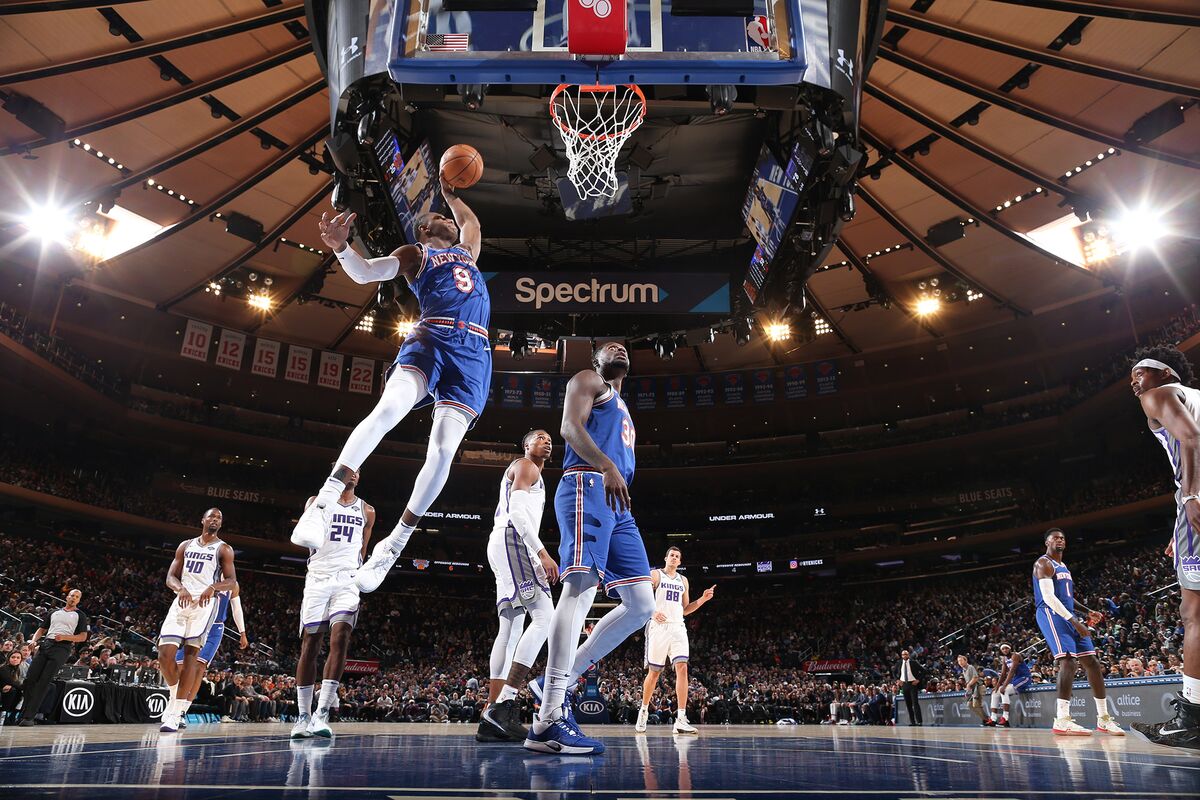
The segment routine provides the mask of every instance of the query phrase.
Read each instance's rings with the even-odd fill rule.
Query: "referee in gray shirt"
[[[73,589],[68,593],[65,606],[59,610],[48,613],[31,639],[31,644],[43,640],[30,666],[25,682],[25,693],[20,726],[32,726],[49,686],[63,665],[69,660],[75,649],[75,644],[87,640],[89,621],[86,614],[78,608],[83,593],[78,589]]]

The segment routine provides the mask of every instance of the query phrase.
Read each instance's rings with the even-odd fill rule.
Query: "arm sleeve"
[[[1054,583],[1052,578],[1039,578],[1039,586],[1041,590],[1043,602],[1058,616],[1068,621],[1073,619],[1073,615],[1069,612],[1056,595],[1054,591]]]
[[[347,245],[343,250],[334,254],[349,277],[357,283],[362,284],[391,280],[399,274],[400,264],[398,259],[392,255],[368,260],[359,255],[351,246]]]
[[[510,518],[525,544],[531,553],[536,554],[545,548],[539,537],[540,514],[536,503],[528,490],[517,490],[510,493],[509,504]]]
[[[240,596],[233,596],[230,601],[230,605],[233,619],[239,633],[244,633],[246,629]]]

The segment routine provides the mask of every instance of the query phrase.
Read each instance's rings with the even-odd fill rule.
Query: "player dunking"
[[[489,706],[483,712],[476,735],[477,741],[524,741],[528,732],[520,725],[515,699],[548,635],[550,617],[554,610],[549,587],[558,581],[559,568],[544,546],[539,536],[545,499],[542,471],[552,452],[552,439],[545,430],[532,430],[522,440],[524,456],[512,462],[505,471],[500,484],[499,497],[487,550],[488,560],[496,579],[499,630],[491,651],[490,668]],[[529,627],[522,632],[525,613],[532,618]]]
[[[642,538],[631,512],[628,486],[635,472],[635,428],[619,391],[631,364],[625,346],[610,341],[594,351],[593,370],[580,371],[568,382],[560,431],[566,443],[563,462],[564,472],[555,495],[556,516],[561,534],[560,559],[563,588],[551,621],[544,689],[540,711],[523,745],[529,750],[554,754],[595,755],[604,751],[602,742],[586,737],[575,724],[566,700],[567,689],[589,668],[647,622],[655,608],[649,565]],[[622,602],[598,622],[589,638],[576,649],[582,623],[580,603],[590,603],[598,579],[603,580],[606,591]]]
[[[346,476],[345,488],[334,506],[329,528],[321,545],[312,551],[308,561],[300,618],[301,649],[296,674],[298,714],[290,735],[294,740],[317,736],[332,738],[332,731],[328,724],[329,711],[335,704],[349,648],[350,637],[357,620],[360,602],[358,586],[348,577],[362,565],[375,521],[375,509],[355,494],[361,475],[355,471]],[[317,660],[326,629],[329,633],[329,652],[325,662],[317,711],[311,713]],[[305,507],[311,507],[317,498],[309,498]]]
[[[1135,723],[1134,728],[1152,741],[1165,745],[1200,749],[1200,391],[1192,387],[1194,377],[1191,366],[1181,352],[1169,345],[1137,350],[1131,374],[1132,391],[1139,398],[1151,431],[1167,452],[1177,489],[1176,495],[1177,513],[1173,534],[1165,552],[1173,558],[1181,591],[1181,616],[1184,628],[1183,653],[1183,692],[1174,701],[1176,716],[1165,723],[1151,724]]]
[[[195,670],[194,682],[182,694],[190,701],[194,700],[203,680],[205,669],[212,661],[218,651],[224,636],[226,618],[231,612],[240,637],[239,649],[245,650],[249,646],[239,586],[235,586],[232,592],[219,592],[215,598],[218,605],[217,614],[202,647],[194,657],[202,667]],[[182,669],[186,649],[177,649],[175,658],[177,669]],[[170,702],[178,699],[180,683],[170,687]],[[187,727],[186,718],[181,715],[179,725],[180,730]]]
[[[159,659],[163,677],[176,697],[162,715],[161,732],[172,733],[176,731],[193,698],[188,695],[188,690],[198,684],[199,664],[196,656],[206,639],[219,611],[220,603],[212,601],[219,592],[229,592],[237,587],[233,549],[217,537],[223,521],[222,511],[212,507],[202,516],[200,536],[183,542],[178,546],[166,578],[166,584],[176,595],[162,625],[158,642]],[[185,652],[182,666],[176,664],[176,652],[181,646]]]
[[[668,662],[674,665],[676,681],[677,715],[674,724],[674,733],[698,733],[687,718],[689,644],[684,618],[712,599],[715,585],[704,591],[701,597],[694,601],[689,598],[690,585],[686,577],[677,572],[681,562],[681,550],[677,547],[669,547],[665,554],[664,569],[651,570],[651,581],[655,591],[656,608],[653,616],[646,626],[646,657],[648,673],[644,683],[642,701],[634,731],[644,732],[647,727],[649,704],[662,671]]]
[[[337,501],[352,473],[358,470],[386,434],[414,408],[436,403],[426,456],[399,524],[375,547],[369,560],[354,575],[359,588],[366,593],[378,588],[401,553],[419,521],[444,487],[456,450],[485,407],[493,364],[489,340],[490,300],[483,278],[476,265],[481,239],[479,220],[443,178],[440,188],[454,219],[434,213],[423,214],[417,224],[419,243],[401,246],[389,256],[365,260],[346,244],[355,215],[344,213],[320,222],[322,240],[332,249],[349,276],[360,284],[388,281],[403,275],[419,301],[421,318],[405,341],[387,375],[384,391],[374,410],[352,431],[333,471],[299,521],[291,537],[294,544],[313,549],[320,548],[328,534]]]
[[[1084,669],[1093,692],[1097,713],[1097,731],[1120,736],[1126,734],[1108,711],[1103,672],[1088,630],[1075,615],[1074,579],[1063,561],[1067,538],[1061,529],[1051,528],[1045,536],[1046,553],[1035,562],[1033,570],[1033,587],[1036,621],[1055,660],[1058,671],[1056,713],[1052,728],[1055,735],[1090,735],[1090,731],[1074,722],[1070,713],[1070,704],[1076,671],[1076,659]]]

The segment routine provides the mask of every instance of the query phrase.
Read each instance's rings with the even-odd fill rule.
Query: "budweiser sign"
[[[378,659],[346,659],[344,672],[350,674],[373,674],[380,671],[380,663]]]
[[[838,660],[806,660],[803,664],[803,671],[811,673],[849,672],[853,671],[856,665],[856,659],[840,659]]]

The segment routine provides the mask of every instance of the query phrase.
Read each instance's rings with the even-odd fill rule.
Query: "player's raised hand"
[[[716,586],[714,585],[706,589],[702,594],[702,596],[705,601],[711,600],[714,594]]]
[[[454,186],[448,182],[443,174],[439,173],[439,178],[441,189],[443,196],[448,198],[454,196],[456,191]]]
[[[336,214],[332,218],[328,218],[328,212],[323,212],[319,224],[320,238],[326,245],[335,251],[340,251],[347,244],[350,234],[351,227],[356,219],[356,214],[352,212],[344,212]]]
[[[559,566],[544,548],[538,554],[539,559],[550,585],[557,583],[559,579]]]
[[[628,487],[623,477],[614,466],[603,473],[603,486],[605,493],[606,503],[614,512],[621,513],[631,508],[631,502]]]

